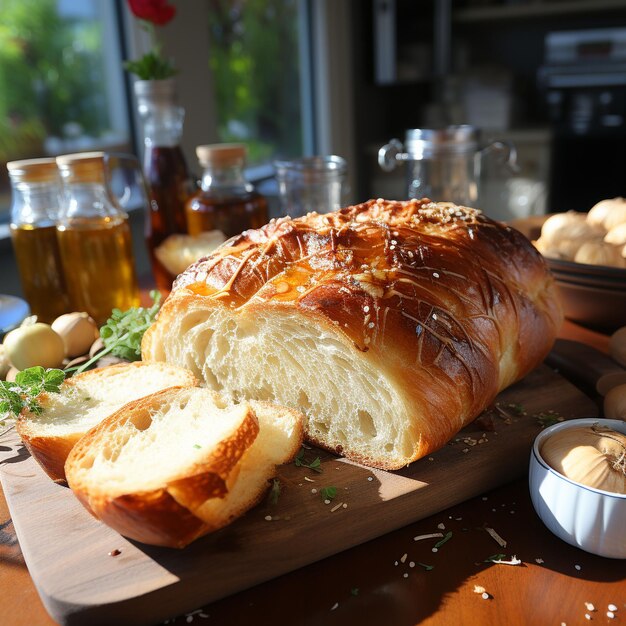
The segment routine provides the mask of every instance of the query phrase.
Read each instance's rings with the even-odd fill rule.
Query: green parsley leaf
[[[128,361],[136,361],[141,359],[141,342],[144,334],[154,321],[159,310],[161,297],[158,291],[154,290],[149,293],[154,303],[149,307],[134,307],[124,311],[113,309],[111,316],[100,330],[100,335],[103,340],[105,348],[79,367],[66,370],[75,373],[79,373],[86,370],[102,357],[110,353],[115,356]]]
[[[37,398],[41,392],[59,392],[61,383],[66,379],[63,370],[52,369],[45,370],[41,365],[23,370],[17,374],[14,382],[0,381],[0,413],[6,413],[16,418],[24,408],[36,414],[40,414],[42,410]]]
[[[325,487],[320,490],[320,494],[323,500],[330,500],[334,499],[337,493],[337,488],[333,486],[328,486],[330,487]]]
[[[304,467],[315,471],[321,473],[322,471],[320,458],[318,457],[310,463],[306,462],[304,455],[304,450],[301,450],[297,455],[294,461],[295,465],[299,467]]]

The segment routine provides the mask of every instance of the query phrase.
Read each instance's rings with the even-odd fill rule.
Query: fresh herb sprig
[[[336,497],[337,493],[337,488],[333,486],[328,486],[330,487],[325,487],[320,490],[320,493],[322,500],[327,500],[332,501]]]
[[[322,472],[321,461],[319,457],[315,458],[311,463],[307,462],[304,458],[305,451],[301,450],[297,455],[294,462],[296,466],[300,467],[304,467],[320,473]]]
[[[37,398],[41,392],[59,392],[60,386],[65,379],[65,373],[59,369],[46,369],[40,366],[24,369],[17,374],[14,381],[0,381],[0,414],[6,414],[10,417],[17,417],[24,408],[35,414],[41,414],[42,408]]]
[[[113,309],[111,316],[100,330],[100,335],[106,347],[80,366],[66,370],[76,374],[86,370],[98,360],[109,353],[115,356],[128,361],[136,361],[141,359],[141,342],[144,334],[154,321],[160,308],[161,295],[158,291],[154,290],[149,293],[154,303],[149,307],[134,307],[124,311]]]

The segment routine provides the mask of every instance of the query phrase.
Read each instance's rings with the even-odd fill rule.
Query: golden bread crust
[[[521,233],[470,208],[424,200],[401,202],[374,200],[325,215],[311,214],[297,219],[281,218],[257,230],[245,231],[187,269],[176,281],[172,293],[164,304],[155,325],[145,334],[142,349],[145,359],[170,360],[166,330],[177,316],[190,315],[186,327],[193,323],[189,311],[227,307],[236,318],[250,320],[269,311],[285,311],[308,320],[311,326],[332,333],[352,351],[352,359],[369,361],[389,379],[410,416],[405,429],[415,443],[404,461],[369,455],[310,431],[308,437],[317,444],[363,462],[385,468],[397,467],[439,448],[490,404],[500,390],[518,380],[539,364],[549,352],[563,317],[552,278],[540,254]],[[240,397],[254,397],[244,388],[233,390]],[[205,345],[192,346],[198,354],[204,354]]]

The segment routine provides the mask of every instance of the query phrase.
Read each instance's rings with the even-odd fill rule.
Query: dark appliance
[[[626,195],[626,28],[606,28],[580,31],[566,31],[549,33],[546,38],[545,65],[539,69],[539,82],[544,91],[552,129],[551,162],[549,207],[552,212],[570,210],[587,211],[601,199]]]

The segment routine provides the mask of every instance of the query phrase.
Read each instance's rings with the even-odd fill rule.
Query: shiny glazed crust
[[[179,276],[154,325],[145,334],[142,349],[144,360],[162,360],[188,367],[211,387],[238,397],[267,399],[294,407],[307,415],[307,436],[312,442],[366,464],[387,469],[396,469],[441,447],[493,401],[498,392],[535,368],[549,352],[563,317],[551,276],[542,258],[525,237],[512,228],[492,220],[473,209],[424,199],[404,202],[372,201],[325,215],[312,214],[296,219],[283,218],[233,238]],[[274,367],[289,374],[289,348],[278,344],[287,322],[300,330],[289,341],[307,341],[308,350],[297,352],[298,365],[312,368],[312,376],[299,374],[284,384],[270,373]],[[257,333],[255,360],[238,355],[238,340],[231,340],[226,356],[215,348],[220,329],[245,326],[247,335]],[[319,368],[323,358],[312,354],[328,344],[341,356],[339,370],[329,361],[326,371]],[[334,380],[342,380],[344,388],[327,390]],[[265,341],[275,323],[273,342]],[[266,370],[260,371],[257,360],[264,360]]]

